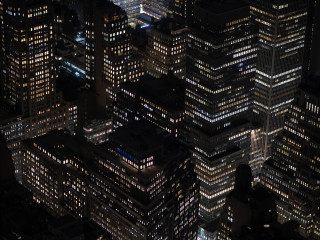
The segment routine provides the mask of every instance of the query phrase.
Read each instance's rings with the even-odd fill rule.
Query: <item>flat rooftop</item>
[[[236,21],[236,20],[246,18],[250,16],[250,5],[244,1],[240,0],[204,0],[195,6],[194,14],[196,22],[200,22],[200,26],[205,26],[205,31],[212,30],[217,31],[217,27],[221,27],[225,28],[226,23]],[[193,24],[193,27],[198,28],[198,24]]]
[[[187,148],[182,144],[172,135],[146,121],[135,121],[118,129],[110,136],[111,142],[101,147],[92,144],[88,142],[83,138],[72,136],[60,130],[55,130],[45,135],[32,139],[22,141],[29,146],[34,147],[33,143],[35,143],[43,149],[52,154],[61,160],[71,157],[77,156],[79,160],[94,171],[98,171],[94,166],[93,160],[95,156],[99,156],[99,158],[108,160],[121,167],[125,172],[129,176],[135,177],[142,184],[147,186],[149,184],[149,180],[162,170],[168,170],[179,161],[186,159],[189,154]],[[160,150],[161,153],[159,158],[155,160],[153,166],[151,166],[141,170],[136,169],[124,161],[114,153],[108,150],[108,148],[120,145],[134,149],[138,151],[144,151],[152,149]],[[57,164],[53,161],[51,162]]]
[[[185,90],[184,83],[179,79],[173,76],[165,76],[165,75],[160,78],[155,78],[151,76],[145,76],[141,81],[134,83],[129,83],[123,84],[123,88],[131,92],[137,93],[137,95],[141,96],[164,108],[169,111],[178,111],[184,109],[184,100]]]
[[[112,140],[117,142],[133,151],[138,153],[147,152],[154,149],[158,149],[162,144],[163,139],[162,138],[160,129],[155,128],[153,125],[148,122],[144,121],[135,121],[117,129],[114,134],[113,132],[110,137]]]
[[[227,12],[233,11],[244,7],[248,7],[249,5],[245,1],[239,0],[204,0],[197,4],[197,6],[198,6],[205,9],[210,12],[217,14],[221,14]]]
[[[165,18],[164,18],[154,24],[154,28],[150,29],[151,31],[154,30],[158,30],[158,31],[168,35],[171,34],[171,31],[175,31],[183,29],[186,29],[186,26],[179,23],[173,18],[167,18],[169,17]]]
[[[155,126],[147,121],[144,120],[140,121],[135,121],[117,129],[110,137],[111,141],[114,141],[118,144],[120,144],[126,148],[134,149],[139,152],[142,152],[152,150],[160,150],[160,157],[154,161],[154,165],[141,170],[136,169],[129,164],[119,158],[117,164],[124,168],[127,174],[138,178],[140,183],[147,185],[149,179],[159,172],[165,169],[171,169],[169,168],[182,158],[185,159],[188,155],[188,149],[173,136],[162,129]]]
[[[71,136],[67,133],[61,130],[54,130],[42,136],[32,139],[27,140],[23,141],[28,145],[32,147],[34,142],[43,149],[57,157],[60,160],[67,159],[65,158],[76,156],[80,157],[81,161],[84,162],[91,163],[91,155],[96,154],[105,158],[107,156],[107,152],[103,153],[91,143],[87,142],[84,138]]]

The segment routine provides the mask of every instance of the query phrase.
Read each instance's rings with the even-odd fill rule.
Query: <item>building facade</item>
[[[320,142],[319,137],[320,126],[319,124],[320,92],[319,77],[308,81],[300,86],[297,92],[296,97],[289,110],[282,133],[275,139],[273,146],[272,157],[264,165],[261,181],[263,185],[272,190],[278,196],[277,205],[278,219],[281,223],[290,220],[295,220],[300,223],[300,233],[304,236],[310,238],[320,239],[318,226],[319,224],[318,212],[319,200],[319,184],[320,180],[319,169],[319,161],[320,157],[319,152],[319,146]]]
[[[248,162],[252,127],[250,117],[252,105],[251,92],[255,70],[256,58],[256,34],[250,20],[249,6],[241,1],[221,2],[204,1],[195,6],[194,15],[195,23],[190,28],[190,32],[188,36],[185,107],[185,118],[186,138],[190,145],[195,168],[201,183],[200,192],[200,216],[204,221],[209,222],[217,218],[224,203],[226,195],[233,189],[234,181],[234,173],[238,164]]]
[[[96,104],[101,112],[105,112],[106,106],[111,106],[116,99],[116,94],[119,90],[120,83],[138,81],[143,74],[141,66],[140,60],[133,55],[132,51],[130,29],[128,23],[128,19],[125,11],[111,2],[99,0],[86,2],[87,13],[86,20],[86,78],[92,85],[97,95]]]
[[[166,18],[157,23],[155,23],[154,27],[147,30],[148,41],[148,45],[146,47],[146,54],[145,61],[146,73],[159,78],[164,74],[168,75],[171,71],[175,77],[176,75],[178,78],[185,79],[186,69],[186,57],[187,35],[187,28],[183,25],[177,23],[175,19],[171,18]]]
[[[2,50],[1,59],[3,68],[1,72],[3,97],[7,100],[18,106],[19,112],[24,116],[29,116],[36,115],[55,107],[56,103],[54,52],[54,44],[53,21],[52,8],[48,6],[50,1],[35,1],[2,1],[3,5],[2,18],[3,16],[3,22],[1,26],[2,36]]]
[[[62,132],[56,131],[41,137],[28,140],[23,142],[22,158],[23,166],[23,183],[33,194],[33,198],[37,201],[44,204],[49,211],[56,215],[71,214],[77,217],[88,217],[111,234],[113,238],[120,239],[195,239],[197,229],[199,189],[187,149],[172,136],[150,124],[143,122],[135,122],[119,129],[112,135],[108,150],[101,150],[90,143],[84,142]]]
[[[317,39],[319,39],[320,35],[320,29],[319,31],[320,23],[320,18],[319,14],[315,14],[320,11],[320,5],[319,1],[315,0],[313,0],[308,2],[308,14],[306,34],[306,38],[304,52],[304,56],[303,71],[302,78],[304,79],[308,77],[310,75],[315,74],[320,71],[319,70],[319,59],[318,54],[320,50]]]
[[[86,123],[85,124],[83,128],[83,134],[86,139],[90,142],[96,145],[104,143],[109,140],[109,136],[111,133],[113,128],[112,127],[112,119],[110,118],[106,118],[104,119],[94,119]]]
[[[41,135],[51,130],[64,127],[68,125],[69,115],[67,106],[61,101],[61,96],[56,90],[55,52],[54,33],[53,27],[54,23],[51,1],[41,1],[37,0],[21,1],[16,0],[12,1],[3,0],[1,3],[1,52],[0,56],[1,60],[1,88],[3,100],[1,103],[1,109],[7,112],[10,116],[4,116],[1,120],[0,130],[5,137],[12,152],[17,174],[17,178],[20,182],[20,161],[18,155],[21,140]]]
[[[254,120],[262,126],[263,147],[262,148],[265,161],[270,155],[270,148],[273,138],[283,129],[284,117],[294,97],[294,94],[301,79],[303,61],[303,57],[307,20],[307,1],[280,1],[276,3],[269,1],[251,0],[251,14],[259,29],[259,48],[254,91]]]
[[[118,95],[118,101],[114,104],[113,118],[114,128],[124,125],[132,121],[137,120],[144,119],[176,136],[180,135],[183,127],[184,115],[184,103],[185,85],[182,80],[178,79],[173,76],[163,76],[159,79],[146,75],[141,81],[134,83],[129,83],[121,85],[121,90]]]

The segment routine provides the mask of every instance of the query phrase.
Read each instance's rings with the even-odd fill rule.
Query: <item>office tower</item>
[[[306,237],[313,237],[320,240],[317,217],[319,213],[319,198],[320,166],[319,162],[320,156],[319,152],[320,142],[319,107],[320,109],[320,83],[319,78],[308,78],[307,83],[303,83],[298,90],[294,101],[289,109],[282,133],[274,140],[271,158],[264,164],[261,180],[261,183],[271,190],[278,196],[277,203],[278,220],[282,223],[291,220],[295,220],[300,223],[300,233]]]
[[[171,75],[164,75],[160,78],[156,78],[151,76],[145,75],[139,82],[123,84],[117,98],[117,101],[114,106],[113,117],[114,128],[125,125],[129,122],[135,120],[144,119],[176,136],[180,135],[183,127],[184,113],[184,105],[185,85],[183,81]]]
[[[128,18],[128,23],[133,27],[136,25],[137,21],[138,18],[140,14],[140,10],[141,0],[112,0],[113,3],[118,6],[125,10]]]
[[[276,205],[274,195],[260,185],[252,186],[252,175],[250,167],[247,165],[239,165],[236,171],[235,189],[228,194],[225,205],[222,212],[217,233],[217,239],[220,240],[269,240],[273,239],[284,240],[307,240],[303,237],[296,231],[299,229],[299,225],[296,221],[292,220],[280,225],[276,220],[277,216],[276,211]]]
[[[1,58],[3,70],[1,72],[3,97],[13,104],[17,105],[23,117],[36,115],[49,109],[55,106],[56,102],[55,85],[54,48],[53,21],[52,10],[48,5],[49,1],[33,1],[3,0],[3,5],[2,44],[2,58]]]
[[[162,20],[159,22],[155,23],[154,27],[147,30],[148,41],[148,45],[146,47],[146,53],[145,60],[146,72],[152,76],[159,77],[164,74],[168,74],[171,70],[174,76],[183,79],[185,78],[186,66],[187,29],[184,25],[178,24],[175,19],[171,18],[167,18]]]
[[[78,18],[77,11],[74,9],[69,9],[68,6],[62,6],[56,5],[54,6],[55,12],[54,10],[55,20],[55,25],[54,27],[57,38],[57,40],[60,36],[64,36],[69,38],[70,39],[78,40],[79,41],[78,35],[81,28],[80,22]]]
[[[33,194],[33,198],[37,201],[44,204],[48,210],[56,215],[72,214],[77,217],[88,217],[112,235],[116,239],[195,239],[197,228],[199,189],[187,149],[175,138],[163,130],[145,122],[137,121],[118,129],[111,136],[107,148],[99,148],[89,143],[59,131],[55,131],[40,137],[24,141],[22,150],[23,174],[23,183]]]
[[[108,1],[99,0],[91,1],[86,2],[87,15],[86,20],[86,79],[92,82],[97,95],[97,99],[96,103],[102,113],[105,111],[106,106],[110,106],[116,99],[116,94],[119,90],[120,83],[131,81],[137,81],[143,73],[140,67],[140,61],[133,56],[128,21],[125,11],[119,7]]]
[[[68,123],[68,109],[61,100],[61,96],[56,92],[55,70],[54,37],[52,6],[50,1],[31,0],[27,1],[9,0],[3,0],[1,3],[2,14],[1,31],[1,52],[0,56],[1,68],[1,89],[2,93],[0,130],[8,142],[8,145],[12,153],[16,170],[17,178],[20,182],[20,167],[19,156],[20,141],[27,138],[38,136],[56,128],[64,128]]]
[[[194,14],[195,24],[191,26],[188,38],[185,111],[186,138],[190,145],[196,172],[201,183],[200,190],[200,217],[208,223],[219,216],[221,208],[224,204],[225,196],[233,189],[234,181],[234,173],[239,163],[248,163],[249,159],[251,131],[250,114],[252,105],[251,96],[251,90],[255,71],[256,51],[256,34],[250,20],[249,6],[244,1],[203,1],[195,7]]]
[[[262,148],[265,160],[270,156],[270,147],[274,137],[282,130],[283,126],[284,117],[294,97],[294,93],[300,81],[303,61],[303,56],[307,19],[307,1],[280,1],[276,2],[260,0],[251,0],[251,14],[259,29],[259,48],[257,66],[257,72],[255,80],[254,95],[254,121],[261,125],[263,129],[262,133],[263,143]]]

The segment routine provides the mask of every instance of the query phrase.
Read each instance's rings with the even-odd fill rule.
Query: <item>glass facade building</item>
[[[197,174],[201,183],[200,190],[200,217],[206,221],[214,220],[219,216],[221,208],[224,204],[225,196],[233,189],[235,169],[238,165],[249,161],[251,131],[250,114],[252,109],[251,92],[255,72],[256,56],[256,32],[250,21],[249,5],[241,1],[225,2],[220,3],[208,1],[204,1],[195,7],[194,13],[195,21],[188,35],[186,84],[185,111],[186,138],[192,150],[192,156]]]
[[[284,117],[294,97],[294,94],[301,79],[307,20],[307,1],[290,0],[286,1],[279,1],[251,0],[251,14],[259,29],[259,48],[254,91],[254,120],[262,126],[262,132],[263,146],[262,148],[265,161],[270,155],[270,148],[273,138],[283,129]]]

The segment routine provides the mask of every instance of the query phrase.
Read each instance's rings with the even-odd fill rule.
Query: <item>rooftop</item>
[[[216,14],[220,14],[232,11],[237,10],[240,8],[248,7],[248,3],[242,0],[202,0],[198,5],[198,6],[203,8],[206,9],[206,10]]]
[[[181,29],[186,29],[186,26],[183,25],[179,23],[173,18],[163,18],[162,20],[157,22],[154,24],[155,28],[154,29],[155,29],[163,33],[167,34],[171,34],[172,31],[183,30]],[[149,29],[152,30],[153,30],[153,28]]]
[[[87,142],[82,138],[72,136],[62,131],[55,130],[47,134],[33,139],[25,140],[24,143],[32,147],[34,142],[39,146],[55,156],[61,160],[65,159],[72,156],[77,156],[80,161],[89,167],[94,165],[92,161],[97,155],[101,159],[107,159],[121,166],[129,176],[134,176],[143,184],[147,185],[149,183],[149,179],[161,170],[168,169],[174,164],[182,158],[186,158],[188,154],[187,148],[180,143],[176,138],[160,128],[157,127],[146,121],[135,121],[117,129],[115,133],[111,134],[111,142],[101,148]],[[158,159],[153,165],[141,170],[136,169],[111,152],[106,149],[111,146],[123,146],[139,152],[152,151],[156,151],[159,155]]]
[[[71,136],[63,131],[59,130],[54,130],[47,134],[36,138],[23,141],[29,145],[33,145],[34,142],[43,149],[52,154],[61,160],[62,160],[68,157],[81,156],[81,161],[85,162],[90,163],[91,159],[91,155],[95,153],[102,156],[102,157],[106,157],[106,152],[101,154],[101,151],[96,148],[93,144],[87,142],[84,138]]]
[[[125,169],[127,174],[132,175],[138,178],[140,182],[147,184],[150,177],[153,177],[155,174],[164,169],[170,169],[170,167],[182,158],[186,158],[188,154],[187,148],[183,145],[173,136],[162,129],[155,126],[148,122],[143,120],[144,121],[135,121],[117,129],[115,133],[111,134],[110,139],[117,144],[138,152],[155,151],[159,154],[159,158],[155,161],[153,165],[141,170],[133,167],[121,159],[118,164]]]
[[[199,29],[199,22],[201,27],[205,26],[206,31],[215,29],[214,31],[218,30],[214,28],[226,28],[226,23],[235,21],[236,20],[245,18],[250,16],[250,8],[249,4],[244,1],[240,0],[203,0],[197,5],[195,7],[194,13],[197,23],[192,26]]]
[[[160,78],[155,78],[151,76],[145,76],[141,81],[134,83],[128,83],[123,85],[123,87],[131,92],[137,93],[137,94],[170,111],[178,111],[184,109],[184,94],[185,96],[184,87],[184,83],[179,79],[173,76],[168,76],[164,75]]]
[[[139,122],[134,122],[124,126],[117,129],[115,133],[111,134],[111,139],[125,146],[131,150],[139,153],[149,151],[154,149],[158,149],[161,145],[163,140],[160,134],[161,134],[162,130],[156,128],[152,125],[147,122],[143,121],[137,121]]]

